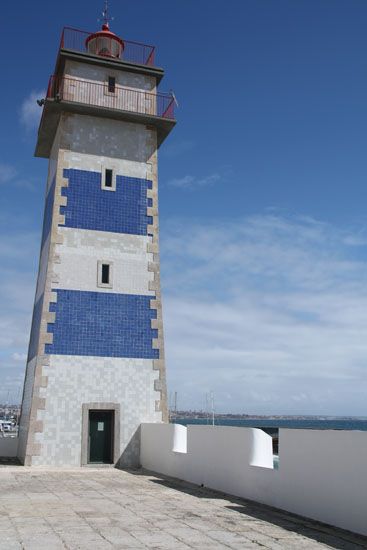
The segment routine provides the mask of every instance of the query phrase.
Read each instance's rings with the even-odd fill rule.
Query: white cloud
[[[367,357],[367,246],[363,241],[364,229],[343,229],[305,217],[289,218],[272,214],[250,217],[230,223],[218,221],[201,225],[186,221],[169,223],[161,232],[164,312],[168,378],[170,390],[179,392],[179,406],[197,408],[203,406],[206,392],[214,389],[217,410],[256,413],[366,414]],[[0,394],[1,401],[10,390],[15,396],[22,384],[28,342],[35,287],[35,272],[39,245],[38,234],[28,233],[8,235],[0,242],[1,265],[0,274],[0,380],[8,379]]]
[[[35,187],[34,183],[30,180],[25,178],[19,177],[18,172],[14,167],[8,164],[2,163],[0,161],[0,185],[5,184],[11,182],[13,187],[18,187],[34,191]]]
[[[173,187],[187,190],[191,190],[212,185],[219,181],[221,178],[220,174],[214,173],[207,176],[201,177],[195,177],[191,175],[187,175],[183,177],[170,180],[167,185]]]
[[[25,127],[27,131],[33,131],[37,129],[40,119],[42,113],[42,109],[37,103],[37,99],[44,98],[46,92],[42,91],[32,91],[23,101],[20,110],[20,121]]]
[[[35,289],[35,272],[37,264],[39,249],[39,237],[38,233],[27,231],[23,233],[6,232],[2,226],[0,236],[0,255],[2,259],[0,269],[0,401],[7,400],[14,402],[19,401],[23,381],[26,361],[26,354],[29,340],[31,319]]]
[[[16,170],[13,166],[6,164],[0,163],[0,184],[9,182],[10,181],[16,176]]]
[[[12,166],[5,164],[0,163],[0,185],[11,182],[11,187],[13,188],[17,187],[31,191],[36,191],[36,186],[32,178],[28,179],[19,177],[16,169]]]
[[[24,363],[25,362],[27,358],[27,354],[25,353],[20,353],[16,352],[12,354],[11,358],[15,361]]]
[[[287,218],[274,216],[254,216],[234,223],[199,226],[174,224],[162,232],[162,273],[164,282],[165,328],[168,374],[171,391],[179,390],[181,406],[200,407],[205,391],[215,390],[218,410],[263,413],[366,414],[367,360],[367,247],[360,244],[357,251],[353,233],[307,218]]]
[[[2,383],[0,387],[0,404],[20,404],[21,400],[23,383],[24,378],[22,374],[16,373],[9,369],[6,374],[2,371]]]

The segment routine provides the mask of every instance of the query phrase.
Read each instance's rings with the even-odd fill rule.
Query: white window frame
[[[116,172],[115,170],[112,166],[102,165],[101,184],[101,188],[102,190],[111,191],[116,191]],[[111,170],[112,172],[112,186],[110,187],[105,185],[106,171],[107,170]]]
[[[103,288],[108,288],[112,289],[113,287],[113,262],[105,260],[99,260],[97,263],[97,286]],[[103,283],[102,280],[102,266],[104,265],[108,265],[109,267],[109,283]]]

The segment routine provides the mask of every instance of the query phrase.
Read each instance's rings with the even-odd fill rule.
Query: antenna
[[[214,401],[214,393],[212,390],[210,393],[211,404],[212,420],[212,426],[215,426],[215,418]]]
[[[113,21],[114,18],[109,15],[109,0],[105,0],[104,8],[102,12],[102,18],[104,25],[109,26],[109,22],[112,21]],[[101,21],[100,18],[99,21]]]

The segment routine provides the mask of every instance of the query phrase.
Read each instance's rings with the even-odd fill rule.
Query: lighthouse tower
[[[68,28],[63,30],[54,73],[49,82],[39,129],[35,155],[49,159],[39,268],[22,404],[18,455],[25,465],[75,466],[93,464],[137,465],[139,461],[139,427],[142,422],[161,422],[167,420],[167,409],[159,264],[157,150],[174,125],[174,97],[156,91],[164,71],[155,65],[155,47],[127,41],[111,32],[106,19],[100,32],[88,33]]]

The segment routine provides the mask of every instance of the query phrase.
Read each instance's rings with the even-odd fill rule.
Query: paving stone
[[[82,550],[133,549],[182,550],[191,548],[209,550],[215,549],[252,550],[268,549],[277,550],[321,550],[326,548],[352,550],[367,548],[367,539],[344,531],[264,506],[171,479],[164,479],[142,471],[121,471],[114,469],[103,470],[91,468],[66,470],[34,469],[8,466],[0,468],[0,550]]]

